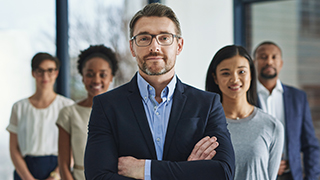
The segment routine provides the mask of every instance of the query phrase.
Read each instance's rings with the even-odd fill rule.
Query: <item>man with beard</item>
[[[181,82],[175,74],[175,67],[176,57],[182,50],[184,41],[181,35],[180,24],[175,14],[169,7],[157,3],[153,3],[146,6],[135,14],[130,23],[130,48],[132,56],[136,59],[139,69],[130,82],[111,91],[95,97],[88,129],[89,130],[84,162],[86,179],[113,179],[120,180],[124,179],[181,180],[192,180],[196,179],[207,180],[233,179],[235,166],[234,154],[223,109],[218,95],[196,89]]]
[[[319,161],[320,155],[320,150],[317,138],[316,138],[312,122],[312,119],[306,95],[304,92],[293,87],[282,84],[278,77],[283,65],[282,54],[280,47],[273,42],[266,41],[258,45],[254,52],[254,59],[258,74],[258,79],[257,88],[259,100],[258,105],[266,112],[272,115],[282,122],[285,128],[285,140],[281,162],[278,174],[278,180],[300,180],[304,179],[309,180],[317,180],[317,178],[320,173]],[[303,170],[301,164],[301,154],[303,158]]]

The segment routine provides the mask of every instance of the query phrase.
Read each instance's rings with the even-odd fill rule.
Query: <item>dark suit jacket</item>
[[[152,180],[169,180],[178,179],[182,180],[233,179],[234,174],[235,162],[233,149],[230,138],[223,109],[220,103],[219,96],[213,93],[205,92],[184,84],[178,79],[173,97],[173,102],[167,130],[162,161],[157,160],[154,144],[150,130],[135,76],[130,82],[118,88],[104,94],[95,97],[89,124],[88,126],[89,130],[84,162],[86,178],[90,180],[97,179],[131,179],[118,175],[117,167],[118,161],[118,157],[125,156],[132,156],[139,159],[151,159],[151,176]],[[211,160],[194,161],[190,162],[186,161],[196,143],[205,136],[216,136],[219,143],[215,157]]]
[[[284,92],[283,97],[285,113],[285,133],[287,140],[287,150],[290,169],[294,180],[300,180],[304,179],[309,180],[318,180],[317,177],[320,173],[320,150],[318,141],[315,135],[315,132],[313,126],[312,119],[307,98],[306,93],[293,87],[282,84]],[[303,172],[301,164],[301,151],[303,154],[303,162],[304,168],[305,178],[303,178]],[[258,104],[261,108],[260,101],[259,100]]]

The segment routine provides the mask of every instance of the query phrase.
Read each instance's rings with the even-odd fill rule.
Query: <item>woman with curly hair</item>
[[[87,137],[87,125],[88,123],[94,96],[101,94],[107,91],[117,70],[117,60],[114,52],[109,48],[102,45],[94,45],[96,46],[91,46],[80,53],[78,61],[78,70],[82,77],[82,81],[87,92],[87,97],[74,105],[63,108],[60,112],[58,119],[56,123],[59,129],[59,153],[58,160],[61,178],[64,180],[71,180],[75,179],[80,180],[85,180],[83,161],[84,154]],[[72,158],[74,162],[73,171],[70,170]]]

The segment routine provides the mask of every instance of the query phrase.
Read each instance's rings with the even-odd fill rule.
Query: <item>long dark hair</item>
[[[247,59],[249,63],[251,75],[251,79],[250,86],[247,92],[247,102],[253,105],[256,105],[257,100],[256,79],[256,73],[254,64],[252,59],[247,51],[242,46],[230,45],[222,48],[215,54],[210,64],[207,72],[205,88],[207,92],[208,91],[218,93],[221,97],[221,103],[222,101],[222,93],[218,85],[215,83],[213,75],[216,76],[216,69],[217,67],[223,60],[231,58],[237,55],[239,55]]]

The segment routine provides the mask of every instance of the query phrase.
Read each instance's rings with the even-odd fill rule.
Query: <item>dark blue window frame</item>
[[[151,3],[161,3],[161,0],[148,0],[149,5]]]
[[[251,4],[254,3],[270,1],[283,1],[281,0],[234,0],[233,3],[234,3],[234,7],[233,9],[234,13],[233,18],[234,16],[234,44],[244,46],[242,47],[247,47],[246,40],[246,6]]]
[[[70,89],[69,85],[70,77],[69,75],[70,71],[69,69],[70,65],[69,52],[68,38],[69,40],[68,31],[68,0],[56,0],[56,55],[60,61],[61,67],[60,65],[59,75],[56,82],[55,88],[57,93],[63,95],[67,97],[70,97]],[[161,3],[161,0],[148,0],[148,3]]]

